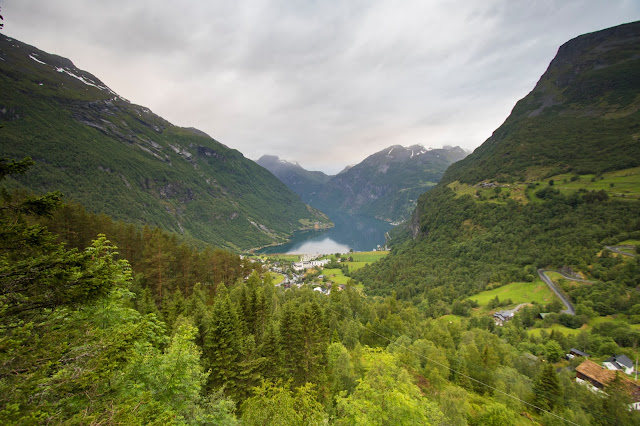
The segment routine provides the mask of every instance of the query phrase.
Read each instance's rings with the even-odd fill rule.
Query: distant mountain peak
[[[275,164],[279,164],[285,166],[292,166],[302,168],[302,166],[296,161],[291,161],[283,159],[275,155],[270,155],[266,154],[259,158],[256,162],[264,167],[268,169],[268,167],[264,166],[263,163]]]

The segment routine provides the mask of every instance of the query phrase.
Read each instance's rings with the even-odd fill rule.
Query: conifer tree
[[[548,411],[552,411],[556,405],[558,405],[561,392],[559,381],[556,373],[551,363],[546,363],[542,369],[534,385],[534,395],[533,404],[543,410]]]
[[[287,376],[293,379],[295,384],[303,384],[304,376],[302,369],[304,338],[303,336],[297,307],[293,303],[288,303],[283,306],[280,324],[280,332],[284,351],[284,365]]]
[[[236,311],[230,299],[225,286],[221,284],[218,289],[218,293],[213,308],[211,316],[206,319],[203,351],[207,367],[211,369],[208,384],[209,389],[224,387],[226,395],[233,395],[235,388],[234,380],[237,374],[238,346],[238,319]]]
[[[284,360],[283,355],[283,346],[281,340],[279,329],[275,321],[270,321],[266,327],[262,343],[259,347],[258,352],[259,356],[265,359],[261,366],[261,375],[266,378],[270,378],[274,379],[281,378],[283,373],[283,364]]]

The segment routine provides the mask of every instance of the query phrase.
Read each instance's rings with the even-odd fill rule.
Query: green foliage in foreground
[[[622,327],[594,327],[594,335],[564,336],[558,333],[529,337],[522,322],[514,320],[501,329],[476,318],[454,321],[433,319],[427,303],[416,306],[395,297],[366,297],[349,282],[344,290],[322,295],[308,288],[284,291],[275,288],[269,274],[240,269],[240,275],[225,272],[226,281],[211,287],[196,281],[201,267],[186,265],[198,259],[190,254],[176,263],[169,258],[180,250],[161,234],[126,244],[142,251],[138,263],[153,279],[147,280],[119,256],[103,235],[83,249],[64,247],[41,225],[34,222],[37,215],[52,214],[47,223],[71,236],[80,230],[50,210],[60,203],[56,194],[41,198],[13,199],[5,192],[0,212],[0,234],[0,260],[0,419],[5,424],[193,424],[252,425],[275,424],[414,424],[453,425],[528,424],[522,414],[549,424],[550,419],[564,418],[581,425],[639,424],[638,414],[625,410],[629,399],[620,391],[597,395],[574,382],[571,371],[562,370],[555,381],[546,380],[545,364],[530,359],[530,352],[554,362],[567,348],[599,345],[603,350],[632,344]],[[89,214],[79,225],[117,230],[123,227]],[[616,265],[604,264],[601,273],[609,273]],[[38,295],[52,293],[55,297],[38,299]]]

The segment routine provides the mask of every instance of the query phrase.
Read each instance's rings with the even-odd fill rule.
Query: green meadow
[[[352,257],[354,262],[365,262],[372,263],[384,257],[389,254],[389,251],[372,251],[370,252],[358,252],[350,253],[346,256]]]
[[[350,278],[343,274],[341,269],[337,268],[330,268],[322,270],[321,274],[325,276],[328,280],[338,284],[346,284]]]
[[[482,292],[468,298],[477,302],[480,307],[484,307],[493,299],[498,296],[501,301],[511,299],[514,305],[533,302],[544,304],[551,302],[554,296],[552,292],[544,282],[540,280],[536,280],[532,282],[517,282]]]
[[[559,190],[561,194],[568,195],[582,190],[591,191],[597,191],[604,190],[610,197],[617,198],[640,199],[640,167],[633,168],[604,173],[600,175],[589,174],[585,175],[576,175],[568,173],[554,175],[550,177],[540,178],[525,183],[505,184],[486,188],[465,184],[455,181],[447,186],[456,192],[457,197],[465,195],[476,197],[482,201],[504,203],[508,198],[525,203],[529,201],[538,202],[543,201],[536,196],[535,192],[548,186],[550,181],[553,181],[553,188]]]
[[[344,265],[345,263],[348,267],[350,272],[352,271],[356,271],[362,268],[368,264],[370,263],[368,262],[345,262]]]

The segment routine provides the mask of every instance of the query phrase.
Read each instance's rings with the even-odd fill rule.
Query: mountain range
[[[369,156],[361,162],[344,170],[335,176],[328,176],[321,172],[311,172],[304,169],[298,164],[285,161],[273,156],[263,156],[257,162],[272,172],[290,188],[301,196],[302,200],[325,212],[337,212],[371,217],[390,222],[399,222],[409,218],[414,209],[419,196],[436,185],[449,165],[465,157],[468,153],[459,147],[444,147],[440,149],[428,149],[421,145],[405,147],[394,145]]]
[[[12,158],[32,157],[38,163],[28,173],[9,182],[10,186],[41,192],[59,190],[91,211],[103,213],[127,222],[155,225],[216,246],[240,250],[284,241],[294,230],[316,226],[328,226],[330,222],[326,216],[301,202],[298,197],[270,173],[241,154],[196,129],[175,126],[144,107],[133,104],[114,92],[95,76],[74,66],[70,60],[46,52],[0,34],[0,118],[2,141],[1,157]]]

